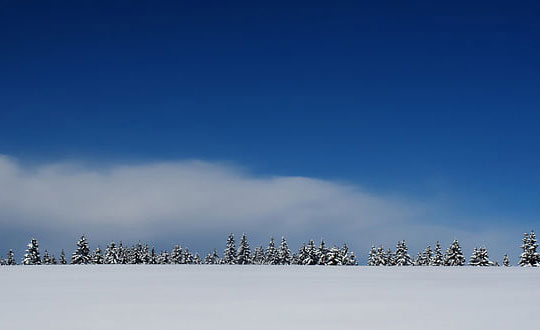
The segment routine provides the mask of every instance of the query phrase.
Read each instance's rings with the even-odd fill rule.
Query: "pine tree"
[[[375,254],[374,265],[375,266],[386,266],[388,261],[388,257],[382,245],[378,247]],[[391,256],[391,252],[389,249],[389,253]]]
[[[303,261],[302,259],[302,264],[307,265],[317,265],[318,263],[318,257],[319,253],[317,248],[316,248],[313,240],[309,240],[308,245],[307,244],[305,254],[306,252],[307,256]]]
[[[193,264],[202,264],[202,261],[199,253],[197,253],[199,252],[195,253],[193,260]]]
[[[358,266],[358,262],[355,255],[353,251],[351,251],[350,255],[349,253],[348,264],[346,265],[353,266]]]
[[[184,260],[183,251],[180,245],[175,245],[172,250],[171,253],[170,259],[172,264],[181,264],[185,263]]]
[[[503,258],[503,266],[507,267],[510,266],[510,262],[509,258],[507,254],[505,254]]]
[[[53,259],[49,254],[47,250],[45,250],[43,254],[42,260],[42,264],[45,265],[53,265]]]
[[[25,265],[39,265],[41,264],[41,260],[39,250],[38,243],[36,239],[32,238],[30,242],[27,246],[26,252],[23,259],[22,264]]]
[[[423,257],[421,252],[419,252],[413,262],[413,265],[416,266],[422,266],[423,264]]]
[[[325,254],[324,261],[324,265],[340,266],[343,265],[343,259],[342,261],[340,250],[335,246],[332,247],[332,248],[328,250]]]
[[[111,242],[107,247],[105,251],[104,260],[104,264],[120,264],[119,260],[118,251],[115,242]]]
[[[394,264],[398,266],[409,266],[413,264],[410,256],[408,253],[408,249],[406,245],[405,240],[402,241],[397,243],[396,250],[394,258]]]
[[[253,254],[251,258],[253,263],[255,264],[259,264],[260,265],[265,263],[266,257],[264,252],[264,248],[261,246],[255,248]]]
[[[205,257],[204,262],[206,264],[219,264],[220,262],[220,260],[216,249],[214,249],[212,253],[210,253]]]
[[[288,247],[285,237],[282,237],[280,247],[279,254],[280,264],[287,265],[291,264],[291,253]]]
[[[521,247],[523,251],[520,256],[519,265],[523,267],[535,267],[540,266],[540,256],[537,251],[538,246],[536,238],[534,231],[532,231],[529,234],[525,233],[523,239],[523,243]]]
[[[91,259],[89,247],[86,239],[84,235],[83,235],[77,243],[77,248],[73,253],[71,259],[71,264],[89,264],[91,261]]]
[[[243,233],[239,246],[237,255],[236,264],[243,265],[251,264],[251,252],[247,238],[245,233]]]
[[[391,248],[388,248],[385,254],[385,265],[388,266],[394,266],[396,265],[395,260],[395,256]]]
[[[161,252],[157,259],[158,260],[158,264],[170,264],[170,258],[169,254],[167,250],[165,250]]]
[[[432,254],[431,246],[428,245],[424,250],[422,253],[421,266],[426,266],[430,265],[433,257],[433,252]]]
[[[222,261],[223,264],[235,264],[237,259],[236,252],[236,248],[235,243],[234,236],[231,232],[228,237],[227,240]]]
[[[91,256],[92,263],[95,264],[102,264],[104,263],[104,259],[100,247],[97,247]]]
[[[326,265],[329,251],[326,247],[324,240],[321,240],[321,242],[316,255],[317,260],[317,264],[322,265]]]
[[[453,242],[448,248],[444,257],[444,265],[447,266],[463,266],[465,263],[465,259],[458,241],[455,238]]]
[[[374,245],[372,245],[370,251],[368,255],[368,260],[367,265],[370,266],[378,266],[377,261],[377,251]]]
[[[474,248],[472,256],[471,256],[469,261],[469,265],[474,266],[490,266],[494,265],[494,263],[490,261],[487,253],[487,249],[483,248]]]
[[[182,262],[185,264],[193,264],[194,262],[194,255],[190,252],[188,248],[186,247],[185,249],[184,247],[183,258]]]
[[[59,263],[62,265],[66,265],[67,264],[67,260],[66,259],[64,250],[62,249],[61,251]]]
[[[5,264],[8,265],[15,265],[17,264],[15,259],[13,250],[11,249],[10,249],[7,255],[7,258]]]
[[[265,264],[272,265],[276,265],[280,263],[279,257],[279,253],[275,246],[275,242],[273,236],[270,240],[265,252]]]
[[[153,247],[152,246],[149,258],[149,264],[158,264],[158,257],[155,251],[155,248]]]
[[[344,243],[339,251],[341,261],[342,265],[347,266],[355,265],[356,263],[356,257],[355,259],[354,254],[352,251],[349,255],[348,246]],[[354,258],[354,260],[350,259],[353,258]]]
[[[433,256],[430,261],[429,265],[432,266],[440,266],[444,264],[444,261],[442,252],[441,247],[439,241],[437,241],[436,244]]]

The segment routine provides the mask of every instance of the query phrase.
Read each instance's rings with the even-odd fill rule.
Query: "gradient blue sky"
[[[397,196],[420,203],[435,203],[440,213],[430,216],[430,224],[472,229],[477,227],[512,228],[517,233],[539,227],[540,200],[540,4],[536,2],[408,2],[329,2],[271,1],[266,2],[180,1],[164,2],[96,1],[0,1],[0,154],[10,156],[22,167],[76,160],[91,168],[130,164],[199,160],[232,164],[245,168],[251,178],[274,176],[301,176],[356,186],[376,195]]]

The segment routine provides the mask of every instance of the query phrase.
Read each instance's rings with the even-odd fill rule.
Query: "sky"
[[[62,247],[69,251],[82,232],[88,235],[91,243],[104,245],[109,240],[150,240],[164,249],[177,242],[205,251],[222,247],[227,232],[247,233],[254,244],[264,244],[268,237],[286,235],[294,248],[309,238],[324,238],[331,244],[349,243],[362,258],[371,244],[394,245],[397,239],[407,239],[413,252],[438,239],[445,244],[458,237],[467,249],[485,244],[496,258],[507,252],[517,256],[522,232],[539,228],[540,196],[540,76],[540,5],[536,2],[441,2],[278,1],[259,2],[185,1],[61,1],[49,2],[0,0],[0,249],[21,251],[32,235],[55,252]]]

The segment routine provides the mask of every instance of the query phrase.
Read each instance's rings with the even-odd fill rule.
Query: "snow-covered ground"
[[[534,329],[540,327],[540,269],[449,267],[390,267],[243,266],[179,265],[153,266],[107,266],[26,266],[0,267],[0,329],[15,330],[141,329],[148,330],[177,329],[247,329],[251,330],[266,329],[366,329],[375,330],[392,329],[413,330],[428,329]]]

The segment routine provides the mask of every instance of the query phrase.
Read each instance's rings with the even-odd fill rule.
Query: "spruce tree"
[[[247,238],[245,233],[243,233],[239,246],[237,255],[236,264],[243,265],[251,264],[251,252]]]
[[[370,266],[377,266],[377,251],[374,245],[372,245],[370,251],[368,255],[368,260],[367,265]]]
[[[185,263],[184,260],[183,251],[180,245],[175,245],[172,250],[171,253],[170,259],[172,264],[181,264]]]
[[[391,248],[388,248],[385,254],[385,265],[388,266],[395,266],[395,256]]]
[[[382,245],[378,247],[375,254],[374,266],[386,266],[388,261],[387,254],[384,249]]]
[[[149,264],[158,264],[158,256],[155,251],[155,248],[153,247],[152,246],[149,258]]]
[[[463,266],[465,263],[465,259],[458,241],[455,238],[453,242],[448,248],[444,257],[444,265],[447,266]]]
[[[430,261],[429,265],[432,266],[440,266],[444,264],[444,261],[441,247],[439,241],[437,241],[435,247],[433,256]]]
[[[40,256],[38,243],[36,239],[32,238],[30,242],[27,246],[26,252],[23,258],[22,264],[25,265],[39,265],[41,264],[41,260]]]
[[[232,233],[228,236],[227,240],[226,245],[223,256],[222,263],[225,264],[235,264],[237,259],[236,252],[236,248],[235,243],[234,236]]]
[[[507,267],[510,266],[510,262],[509,258],[507,254],[505,254],[503,258],[503,266]]]
[[[89,248],[88,243],[84,235],[83,235],[77,243],[77,248],[73,253],[71,259],[71,264],[89,264],[91,261],[90,251]]]
[[[7,258],[5,264],[8,265],[15,265],[17,264],[15,259],[13,250],[11,249],[10,249],[7,255]]]
[[[182,260],[184,264],[193,264],[195,259],[194,260],[194,256],[186,246],[184,249],[183,256],[183,260]]]
[[[488,256],[487,249],[483,248],[474,248],[472,256],[471,256],[469,261],[469,265],[474,266],[490,266],[494,265],[494,263],[490,261]]]
[[[104,259],[100,247],[97,247],[91,256],[92,263],[95,264],[102,264],[104,263]]]
[[[209,253],[205,258],[204,263],[207,264],[219,264],[220,262],[220,260],[216,249],[214,249],[213,252]]]
[[[279,256],[279,252],[276,248],[275,246],[275,242],[273,237],[271,237],[265,252],[265,264],[272,265],[276,265],[280,263]]]
[[[317,255],[316,256],[317,260],[317,264],[322,265],[326,265],[329,251],[326,247],[324,240],[321,240],[321,242],[317,251]]]
[[[261,246],[255,248],[253,254],[251,258],[253,263],[256,264],[260,265],[265,263],[266,259],[265,253],[264,252],[264,248]]]
[[[406,245],[405,240],[402,241],[397,243],[396,248],[396,250],[394,258],[394,264],[397,266],[409,266],[413,264],[410,256],[408,253],[408,249]]]
[[[111,242],[107,247],[105,251],[104,260],[104,264],[120,264],[119,260],[118,251],[115,242]]]
[[[431,246],[428,245],[424,250],[422,253],[422,263],[419,265],[423,266],[427,266],[430,265],[433,257],[433,253],[431,249]]]
[[[42,260],[42,264],[45,265],[54,265],[53,260],[49,254],[47,250],[45,250],[43,254]]]
[[[340,250],[335,246],[332,247],[332,248],[328,250],[325,254],[324,260],[324,264],[319,263],[319,265],[324,265],[339,266],[343,265],[343,259],[342,261]]]
[[[540,266],[540,256],[537,251],[538,246],[536,238],[534,231],[532,231],[529,234],[525,233],[523,239],[523,243],[521,247],[523,251],[520,256],[519,265],[523,267],[535,267]]]
[[[280,264],[287,265],[291,264],[291,253],[288,247],[285,237],[282,237],[280,247],[279,254]]]
[[[303,264],[306,265],[317,265],[318,263],[318,258],[319,252],[315,245],[314,241],[312,240],[311,239],[306,247],[306,251],[307,257],[303,260]]]
[[[356,258],[355,260],[353,251],[349,254],[348,246],[344,243],[340,249],[339,252],[342,265],[347,266],[354,265],[356,262]],[[351,258],[354,258],[354,262],[352,259],[351,261]]]
[[[62,248],[61,252],[59,262],[61,265],[65,265],[67,264],[67,260],[66,259],[64,250]]]

